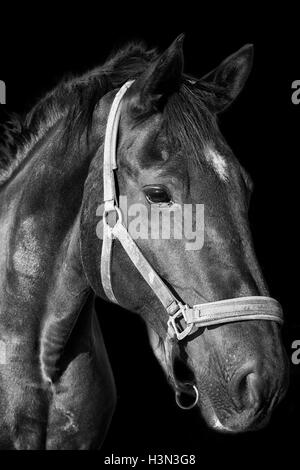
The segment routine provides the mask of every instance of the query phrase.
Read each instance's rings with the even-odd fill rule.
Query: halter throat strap
[[[169,317],[168,324],[168,332],[170,336],[176,336],[179,341],[191,333],[194,327],[202,327],[224,323],[249,320],[269,320],[283,323],[283,313],[280,305],[274,298],[259,296],[241,297],[196,305],[192,307],[179,301],[173,294],[143,255],[123,224],[122,215],[118,202],[115,186],[114,172],[117,168],[116,155],[116,148],[118,128],[120,117],[122,99],[133,81],[127,81],[118,92],[115,97],[109,113],[106,129],[104,148],[103,173],[104,203],[103,226],[103,238],[101,258],[101,278],[104,291],[109,300],[114,303],[119,304],[113,292],[111,273],[111,262],[114,237],[118,239],[128,256],[164,307]],[[108,217],[113,212],[117,221],[112,227],[108,222]]]

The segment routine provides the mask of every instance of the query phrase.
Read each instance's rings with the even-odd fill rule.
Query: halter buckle
[[[172,327],[175,333],[178,340],[182,340],[183,339],[188,335],[189,335],[193,327],[193,324],[187,324],[186,311],[190,308],[186,305],[184,305],[180,303],[178,303],[178,305],[179,309],[173,314],[170,317],[168,321],[168,327]],[[181,324],[181,323],[184,319],[185,327]]]

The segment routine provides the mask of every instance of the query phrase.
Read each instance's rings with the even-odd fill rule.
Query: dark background
[[[293,22],[296,13],[270,10],[265,17],[260,10],[254,12],[245,5],[226,16],[216,8],[211,12],[189,10],[190,19],[198,15],[194,25],[187,21],[179,25],[173,21],[173,9],[163,20],[157,9],[149,27],[145,25],[145,19],[154,8],[142,3],[129,24],[116,5],[114,14],[103,12],[100,5],[92,9],[84,5],[72,6],[72,10],[63,15],[60,9],[40,4],[39,18],[17,8],[9,18],[2,17],[0,71],[0,79],[7,83],[7,110],[24,113],[67,73],[81,73],[101,63],[111,51],[131,39],[142,39],[151,46],[156,46],[163,51],[181,31],[186,33],[184,48],[186,71],[198,77],[207,73],[225,58],[246,43],[255,43],[255,57],[253,71],[244,90],[233,106],[220,117],[220,128],[231,147],[253,178],[255,186],[250,215],[257,253],[272,295],[282,303],[286,316],[283,333],[287,354],[291,358],[293,341],[300,338],[300,319],[298,311],[298,217],[299,159],[298,124],[300,117],[300,107],[291,103],[291,82],[300,78],[297,27]],[[196,453],[198,463],[208,459],[212,462],[220,458],[225,461],[237,460],[238,449],[247,461],[251,457],[275,459],[281,454],[297,459],[297,444],[300,413],[300,365],[291,365],[291,384],[287,397],[275,413],[267,428],[256,433],[237,436],[225,436],[208,431],[202,419],[192,411],[181,411],[175,404],[174,396],[150,350],[144,325],[136,315],[99,303],[102,326],[114,373],[118,391],[118,405],[105,443],[97,458],[100,465],[105,455],[145,455],[149,453]],[[88,457],[79,457],[83,465]],[[76,8],[76,19],[72,14]]]

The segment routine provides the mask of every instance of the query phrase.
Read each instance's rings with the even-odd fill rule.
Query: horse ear
[[[215,69],[200,79],[196,84],[203,85],[213,85],[207,88],[212,90],[212,97],[211,101],[212,109],[215,113],[221,112],[227,108],[232,103],[242,90],[245,84],[251,70],[253,61],[253,44],[247,44],[226,59]]]
[[[135,116],[150,112],[162,105],[165,99],[179,88],[182,79],[183,65],[183,58],[182,45],[184,36],[182,33],[169,47],[165,52],[161,54],[158,58],[136,81],[130,89],[129,98],[131,94],[130,104],[131,112]]]

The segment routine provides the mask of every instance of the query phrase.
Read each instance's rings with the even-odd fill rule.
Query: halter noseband
[[[104,148],[103,176],[104,192],[103,239],[101,262],[101,276],[103,288],[106,295],[112,302],[118,303],[113,291],[111,279],[111,261],[113,238],[117,238],[133,263],[163,305],[169,316],[168,325],[168,333],[172,336],[176,335],[177,339],[181,340],[191,333],[194,326],[201,327],[231,322],[250,320],[268,320],[283,323],[283,313],[280,305],[274,298],[258,296],[241,297],[213,302],[199,304],[192,307],[179,301],[173,294],[145,258],[122,222],[122,214],[118,204],[118,200],[115,189],[114,172],[117,168],[116,159],[116,145],[122,98],[134,81],[129,81],[122,86],[116,95],[109,113],[106,130]],[[113,212],[116,214],[117,220],[112,228],[108,223],[108,214]]]

